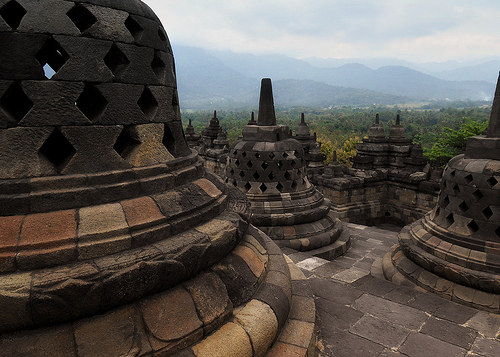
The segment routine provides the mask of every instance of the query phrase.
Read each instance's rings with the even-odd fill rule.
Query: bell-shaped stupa
[[[450,299],[498,313],[500,312],[500,119],[500,80],[495,95],[487,134],[476,136],[468,140],[465,153],[451,159],[444,172],[437,206],[422,219],[404,228],[399,235],[399,244],[385,260],[385,275],[391,279],[402,275],[418,285]]]
[[[248,223],[250,204],[241,192],[205,170],[197,153],[189,149],[182,130],[172,50],[164,28],[149,7],[137,0],[92,0],[88,1],[42,0],[2,0],[0,8],[0,356],[155,356],[176,354],[203,356],[262,356],[278,339],[281,352],[289,344],[301,343],[306,351],[314,329],[314,301],[309,298],[306,338],[286,340],[279,335],[294,307],[291,268],[278,248],[267,236]]]
[[[345,252],[349,243],[349,234],[343,230],[342,224],[334,215],[330,208],[330,202],[310,183],[306,174],[306,164],[302,144],[292,138],[288,126],[277,125],[276,121],[273,98],[271,80],[267,78],[262,79],[258,119],[256,125],[246,125],[243,130],[243,138],[235,143],[229,153],[229,162],[226,170],[227,182],[245,192],[251,203],[252,223],[269,235],[280,246],[304,251],[322,248],[323,257],[332,258]]]

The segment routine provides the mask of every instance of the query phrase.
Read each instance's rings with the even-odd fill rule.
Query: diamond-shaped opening
[[[233,153],[234,156],[236,156],[238,152],[236,149]]]
[[[250,161],[248,161],[246,165],[248,168],[252,168],[253,167],[253,163]]]
[[[443,207],[445,208],[449,205],[450,201],[448,196],[444,196],[446,197],[443,199]]]
[[[259,154],[258,152],[253,155],[258,159],[260,158],[260,152]]]
[[[267,188],[267,186],[263,183],[262,183],[259,188],[262,193],[266,192]]]
[[[495,234],[498,236],[496,237],[500,237],[500,225],[495,231]]]
[[[474,221],[476,220],[471,220],[467,226],[472,234],[473,233],[474,233],[478,231],[479,229],[479,225]]]
[[[297,182],[294,180],[291,185],[291,188],[295,190],[297,187]]]
[[[33,106],[33,102],[27,97],[20,85],[20,84],[15,82],[11,85],[0,99],[0,106],[7,114],[13,122],[17,123],[23,119]]]
[[[48,79],[52,78],[53,75],[59,71],[69,58],[69,56],[66,52],[56,40],[51,37],[47,40],[43,46],[36,55],[36,58],[42,66],[45,74]]]
[[[165,42],[167,39],[165,32],[162,28],[159,28],[158,31],[158,35],[161,41]]]
[[[241,157],[246,157],[247,155],[247,154],[244,150],[241,155],[243,156]]]
[[[494,177],[493,176],[491,177],[487,180],[487,182],[490,186],[491,187],[493,188],[497,183],[498,185],[498,180]]]
[[[27,11],[16,1],[13,0],[5,4],[0,10],[0,15],[4,20],[11,28],[15,30],[19,25]]]
[[[455,194],[461,193],[460,192],[460,188],[458,184],[456,184],[453,186],[453,190]]]
[[[230,170],[230,174],[231,176],[234,175],[234,169],[231,168]]]
[[[479,189],[475,190],[472,194],[475,198],[475,199],[479,200],[483,198],[484,196],[480,190]]]
[[[294,156],[298,158],[299,157],[299,153],[296,149],[294,152]]]
[[[175,158],[177,154],[176,151],[176,144],[175,146],[176,141],[175,137],[171,130],[169,125],[168,124],[164,124],[164,132],[162,142],[163,144],[171,154],[172,154]]]
[[[459,205],[459,207],[462,212],[466,212],[469,208],[465,201],[461,201],[463,202]]]
[[[240,170],[239,175],[242,179],[245,175],[246,174],[242,171],[241,172]]]
[[[244,186],[244,187],[247,191],[251,189],[252,186],[251,185],[248,181]]]
[[[269,167],[269,163],[268,165],[265,161],[261,164],[261,167],[265,170]]]
[[[158,103],[148,87],[145,87],[137,103],[142,112],[148,117],[151,118],[155,115],[156,112],[158,107]]]
[[[260,176],[256,171],[253,175],[254,179],[257,180],[261,177]]]
[[[128,160],[132,154],[135,150],[141,144],[140,141],[135,138],[132,132],[132,128],[126,126],[121,132],[116,141],[113,148],[123,159]]]
[[[280,168],[284,165],[283,164],[282,161],[278,161],[277,163],[277,167]]]
[[[164,79],[166,72],[166,66],[160,55],[160,51],[156,50],[155,51],[153,61],[152,60],[151,66],[154,72],[157,76],[159,78],[162,80]]]
[[[470,174],[469,174],[464,177],[464,178],[468,185],[469,184],[474,180],[474,179],[472,175]]]
[[[451,177],[455,177],[456,173],[454,169],[453,171],[451,171],[450,175]]]
[[[234,187],[237,187],[237,181],[235,180],[234,179],[232,183]]]
[[[453,224],[455,222],[454,219],[453,213],[450,213],[450,215],[449,213],[447,217],[446,215],[446,220],[449,226]]]
[[[283,152],[282,156],[283,158],[287,158],[289,155],[285,152]]]
[[[485,208],[482,212],[485,217],[487,220],[490,219],[493,214],[493,212],[489,206]]]
[[[280,192],[282,192],[283,188],[284,188],[282,184],[279,182],[278,183],[276,186],[277,190]]]
[[[126,56],[118,47],[114,42],[110,49],[104,58],[104,61],[106,65],[111,71],[115,76],[120,74],[129,66],[130,62]]]
[[[108,103],[107,101],[100,92],[97,88],[89,84],[86,84],[84,90],[75,103],[77,107],[89,120],[93,121],[99,118],[105,110]]]
[[[234,162],[237,167],[239,167],[240,163],[238,159],[236,159],[235,162]]]
[[[268,155],[271,160],[275,158],[275,154],[272,152],[270,153],[268,154],[270,155]]]
[[[294,160],[291,161],[291,166],[294,167],[296,166],[296,161]]]
[[[39,150],[39,154],[48,160],[55,167],[58,172],[61,172],[74,155],[76,151],[66,138],[60,131],[58,128],[55,128],[46,140]]]
[[[81,4],[78,4],[68,11],[67,15],[79,30],[82,33],[88,29],[97,22],[96,18],[86,7]]]
[[[142,26],[131,16],[133,15],[129,15],[125,22],[125,26],[129,31],[136,41],[139,41],[142,37],[144,30]]]
[[[289,171],[285,171],[284,175],[285,179],[290,180],[291,178],[291,173],[290,175]]]
[[[268,177],[270,180],[274,180],[275,179],[275,175],[271,172],[272,173],[269,173]]]

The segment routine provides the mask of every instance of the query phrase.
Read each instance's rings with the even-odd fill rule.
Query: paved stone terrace
[[[418,287],[398,285],[383,279],[381,264],[382,257],[397,241],[396,229],[389,226],[385,229],[348,224],[353,234],[351,247],[345,256],[338,258],[332,262],[288,249],[282,249],[302,270],[307,277],[315,296],[316,306],[316,323],[318,330],[318,348],[320,356],[351,357],[395,357],[400,356],[417,357],[438,356],[442,357],[473,356],[496,357],[500,356],[500,316],[478,310],[443,299]]]

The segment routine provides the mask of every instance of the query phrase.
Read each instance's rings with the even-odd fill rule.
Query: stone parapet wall
[[[384,179],[376,182],[364,182],[355,177],[351,180],[345,177],[340,179],[336,185],[330,183],[317,185],[318,190],[324,194],[331,202],[333,210],[341,221],[368,224],[377,224],[387,222],[399,224],[409,224],[420,218],[436,204],[438,192],[429,188],[437,187],[437,183],[433,185],[427,181],[429,185],[415,184],[405,184]]]

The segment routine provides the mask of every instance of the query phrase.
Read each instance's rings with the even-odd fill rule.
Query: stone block
[[[138,343],[140,339],[136,335],[139,329],[137,325],[140,317],[134,306],[128,306],[106,314],[85,319],[79,321],[74,324],[74,328],[75,342],[79,356],[85,357],[95,356],[110,357],[120,355],[126,355],[133,351],[136,353],[149,351],[147,348],[141,352],[141,347]],[[103,338],[103,332],[105,332],[105,338]]]
[[[165,293],[152,296],[142,300],[139,305],[146,326],[151,335],[156,339],[167,343],[184,338],[194,333],[203,326],[202,321],[199,320],[193,300],[191,296],[184,288],[176,287]],[[153,343],[152,347],[156,349]]]
[[[26,34],[7,32],[2,32],[0,35],[0,48],[9,49],[8,51],[1,51],[0,56],[0,62],[2,65],[0,72],[0,80],[7,78],[12,79],[35,79],[40,80],[45,78],[42,67],[36,58],[36,55],[48,38],[48,35],[42,34]]]
[[[268,305],[257,300],[250,300],[236,315],[234,321],[243,327],[249,336],[251,341],[254,352],[254,356],[265,356],[268,349],[273,342],[278,332],[278,321],[272,309]]]
[[[208,334],[211,330],[218,326],[210,326],[215,322],[219,321],[222,322],[229,315],[232,310],[232,304],[229,299],[225,285],[219,277],[214,273],[202,273],[195,278],[185,283],[184,286],[191,296],[195,304],[198,315],[203,323],[205,330],[205,334]]]
[[[16,252],[16,249],[19,238],[21,228],[21,224],[23,220],[24,216],[8,216],[6,217],[0,217],[0,273],[10,271],[14,269],[14,260]]]
[[[249,338],[246,332],[240,325],[233,323],[228,323],[224,325],[214,333],[196,345],[191,348],[197,357],[211,357],[228,356],[251,357],[253,356],[252,346]]]
[[[3,312],[0,315],[0,331],[6,331],[22,327],[31,327],[33,323],[31,315],[30,296],[30,291],[32,279],[29,273],[3,275],[0,280],[0,308]]]
[[[0,350],[3,356],[28,356],[47,357],[60,356],[77,357],[77,352],[75,349],[72,328],[69,324],[60,326],[35,330],[27,330],[0,335]]]
[[[51,77],[55,80],[95,82],[110,82],[113,77],[111,70],[105,65],[104,58],[111,47],[112,42],[97,40],[85,37],[78,37],[59,35],[52,36],[67,53],[69,57],[62,67]],[[92,51],[87,50],[92,47]]]
[[[165,221],[165,217],[160,211],[158,207],[151,197],[147,196],[120,202],[125,214],[126,220],[131,229],[138,229]]]
[[[100,311],[102,296],[102,290],[101,277],[97,268],[92,264],[77,264],[64,266],[56,269],[46,270],[41,270],[34,273],[32,278],[31,299],[30,303],[34,322],[39,325],[48,324],[54,324],[63,321],[79,318],[88,314]]]

